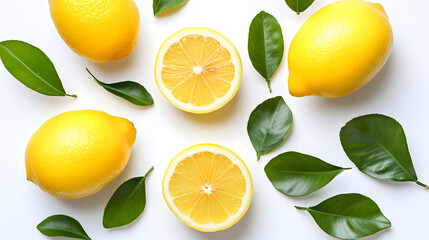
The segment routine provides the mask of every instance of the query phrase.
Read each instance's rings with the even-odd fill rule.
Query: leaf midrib
[[[377,223],[388,224],[388,222],[382,222],[374,220],[369,220],[364,218],[352,216],[344,215],[339,215],[337,214],[324,212],[316,210],[311,208],[307,208],[308,211],[312,211],[318,213],[327,215],[337,217],[345,217],[355,219],[366,221],[374,223]]]
[[[384,149],[391,157],[400,167],[409,177],[415,181],[419,180],[418,179],[411,176],[402,164],[391,154],[389,150],[385,147],[378,141],[373,137],[371,135],[367,134],[364,132],[356,128],[352,128],[359,132],[368,137],[372,140],[378,145]]]
[[[43,82],[54,90],[62,94],[60,95],[65,95],[65,93],[58,89],[53,86],[36,73],[31,69],[23,62],[5,46],[1,43],[0,42],[0,46],[4,48],[10,55],[20,63],[29,71],[36,76]]]
[[[262,17],[262,28],[264,43],[263,41],[264,60],[265,66],[264,64],[265,74],[264,78],[268,81],[270,80],[268,74],[268,69],[267,54],[266,43],[267,41],[265,29],[265,18],[266,14],[267,13],[263,12]]]
[[[119,82],[110,84],[104,83],[98,80],[96,81],[103,87],[110,90],[115,92],[118,93],[122,94],[132,99],[141,104],[147,104],[146,102],[129,94],[126,92],[120,91],[111,86],[111,85],[121,83],[127,83],[125,82]]]
[[[296,173],[307,174],[305,173],[311,174],[326,173],[337,172],[341,172],[345,170],[346,169],[341,168],[340,169],[334,170],[325,171],[317,172],[311,172],[295,171],[279,170],[273,170],[276,172],[292,173]]]
[[[257,152],[259,153],[257,154],[260,154],[263,147],[265,143],[267,137],[270,131],[272,130],[273,124],[275,117],[275,116],[280,105],[281,101],[278,101],[276,108],[273,115],[272,116],[270,123],[270,127],[269,128],[265,133],[266,133]]]

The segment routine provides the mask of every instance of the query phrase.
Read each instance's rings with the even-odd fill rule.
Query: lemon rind
[[[204,232],[213,232],[227,229],[239,221],[247,211],[250,205],[253,193],[253,185],[250,173],[244,161],[233,152],[227,148],[214,144],[197,144],[184,150],[172,159],[168,166],[162,182],[162,190],[165,201],[167,205],[177,218],[187,225],[197,230]],[[174,204],[173,198],[169,192],[169,183],[171,178],[178,163],[184,159],[193,155],[194,154],[203,151],[209,151],[218,154],[222,154],[229,158],[231,162],[239,167],[246,181],[246,192],[242,199],[243,203],[242,205],[235,215],[231,216],[227,221],[219,224],[200,224],[196,223],[188,216],[183,215],[180,211]]]
[[[165,40],[159,50],[156,58],[154,70],[156,83],[161,93],[165,99],[176,107],[187,112],[200,114],[212,112],[224,106],[236,95],[242,80],[242,63],[238,52],[234,45],[224,36],[216,31],[208,28],[198,27],[189,27],[178,31]],[[163,63],[163,58],[166,52],[171,45],[179,40],[183,37],[191,34],[195,34],[202,35],[206,37],[212,37],[220,42],[221,46],[226,48],[231,53],[231,61],[235,67],[235,71],[233,80],[231,83],[231,87],[225,96],[216,99],[213,103],[206,106],[196,106],[191,104],[178,101],[165,86],[162,80],[161,71],[164,66]]]

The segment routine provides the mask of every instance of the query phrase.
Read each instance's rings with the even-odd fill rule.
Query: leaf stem
[[[259,153],[257,153],[257,161],[261,160],[260,159],[261,154]]]
[[[418,181],[416,181],[416,185],[417,184],[423,187],[428,190],[429,190],[429,186],[428,186],[425,184]]]
[[[267,83],[270,93],[272,93],[271,85],[271,81],[269,80],[267,80]]]
[[[72,95],[68,94],[65,94],[65,96],[76,98],[77,98],[77,95],[75,94],[70,94]]]
[[[309,209],[305,207],[295,206],[296,209],[301,210],[306,210]]]
[[[343,170],[351,170],[353,168],[349,167],[351,168],[343,168]]]
[[[144,176],[145,180],[151,171],[152,172],[154,168],[154,166],[152,166]]]

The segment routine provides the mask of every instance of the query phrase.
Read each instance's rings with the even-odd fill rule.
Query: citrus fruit
[[[311,95],[326,97],[339,97],[350,93],[360,88],[371,80],[380,70],[386,62],[389,56],[393,43],[392,29],[387,16],[381,4],[367,2],[360,0],[342,0],[328,5],[317,12],[307,20],[299,30],[291,43],[289,51],[289,90],[292,95],[297,97]]]
[[[25,155],[26,172],[28,180],[36,184],[43,190],[57,197],[69,199],[80,198],[96,193],[107,185],[119,175],[125,167],[129,158],[131,148],[135,141],[136,131],[132,123],[126,119],[110,115],[101,111],[87,110],[64,112],[48,120],[34,133],[28,143]]]
[[[96,62],[107,62],[123,58],[130,54],[136,45],[140,23],[140,19],[138,10],[134,0],[49,0],[51,17],[59,33],[63,39],[72,50],[78,54]]]
[[[166,40],[160,48],[156,59],[155,68],[155,80],[163,96],[172,104],[178,108],[185,111],[195,113],[206,113],[214,111],[223,106],[233,98],[237,91],[240,85],[242,76],[242,67],[240,57],[236,49],[231,42],[219,33],[213,30],[206,28],[185,28],[175,33]]]
[[[168,206],[177,217],[187,225],[195,229],[206,232],[218,231],[229,227],[236,223],[246,212],[250,204],[252,196],[252,181],[251,176],[244,162],[235,154],[230,150],[220,146],[212,144],[199,144],[191,147],[178,154],[170,163],[164,176],[162,184],[164,198]]]

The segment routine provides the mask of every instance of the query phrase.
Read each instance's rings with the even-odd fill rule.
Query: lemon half
[[[195,113],[206,113],[214,111],[223,106],[233,98],[240,86],[242,75],[242,66],[240,57],[237,50],[229,40],[219,33],[213,30],[206,28],[185,28],[175,33],[166,40],[159,49],[155,64],[155,80],[163,96],[172,104],[178,108],[185,111]]]
[[[163,179],[162,188],[164,198],[168,206],[177,217],[187,225],[200,231],[209,232],[222,230],[230,227],[240,220],[247,210],[251,201],[253,189],[251,176],[244,162],[234,153],[230,150],[220,146],[212,144],[200,144],[190,147],[179,154],[170,162]]]

